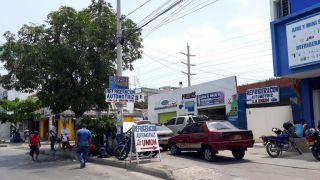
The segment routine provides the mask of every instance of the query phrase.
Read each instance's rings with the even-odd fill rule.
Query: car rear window
[[[237,129],[236,127],[229,122],[225,121],[225,122],[218,121],[216,122],[210,122],[208,123],[208,127],[210,131],[215,130],[230,129]]]

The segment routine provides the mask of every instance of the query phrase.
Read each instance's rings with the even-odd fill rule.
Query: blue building
[[[300,79],[300,97],[301,111],[300,116],[305,119],[308,124],[314,127],[320,119],[320,0],[270,0],[271,16],[271,25],[272,45],[273,57],[274,75],[277,77],[287,77]]]

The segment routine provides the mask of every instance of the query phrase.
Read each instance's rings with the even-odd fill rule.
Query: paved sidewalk
[[[298,176],[306,172],[306,179],[315,179],[320,176],[320,171],[319,161],[315,160],[311,153],[305,153],[300,155],[296,152],[284,152],[280,158],[270,158],[267,153],[264,146],[260,144],[256,144],[254,148],[249,149],[246,153],[244,160],[235,160],[232,156],[230,151],[225,151],[219,152],[217,162],[206,162],[201,155],[194,153],[185,153],[179,156],[173,156],[168,152],[161,152],[161,162],[157,159],[147,160],[142,161],[139,165],[135,162],[129,164],[129,160],[120,161],[113,157],[104,158],[90,157],[89,161],[96,163],[123,168],[134,171],[140,172],[165,179],[232,179],[236,178],[245,179],[256,179],[263,174],[262,179],[269,179],[275,176],[269,173],[281,168],[288,171],[288,177],[285,171],[279,177],[285,176],[289,179],[296,176],[294,179],[302,179],[291,172],[296,172]],[[60,150],[54,153],[50,150],[48,145],[43,145],[41,148],[41,152],[48,155],[63,156],[61,157],[76,159],[74,151],[69,152],[69,151],[64,152]],[[27,146],[20,145],[20,148],[27,148]],[[251,173],[248,174],[240,174],[247,171]],[[280,172],[275,172],[276,176]],[[251,167],[254,171],[250,172]],[[256,168],[260,168],[262,170],[257,170]]]

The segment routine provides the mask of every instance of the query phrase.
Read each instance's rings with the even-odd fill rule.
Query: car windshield
[[[208,123],[208,127],[210,131],[216,130],[231,129],[237,129],[236,127],[229,122],[227,121],[217,121],[215,122],[210,122]]]

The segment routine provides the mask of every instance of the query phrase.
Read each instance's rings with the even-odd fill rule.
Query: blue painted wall
[[[319,2],[316,6],[312,6],[312,8],[308,8],[297,13],[292,14],[289,16],[284,17],[270,23],[271,29],[272,43],[273,57],[274,75],[278,77],[304,72],[320,69],[320,63],[312,65],[297,68],[291,69],[289,69],[288,60],[287,47],[286,28],[286,24],[288,23],[316,13],[320,13],[320,4]]]
[[[290,7],[291,13],[294,13],[299,11],[310,7],[320,3],[319,0],[290,0]]]

